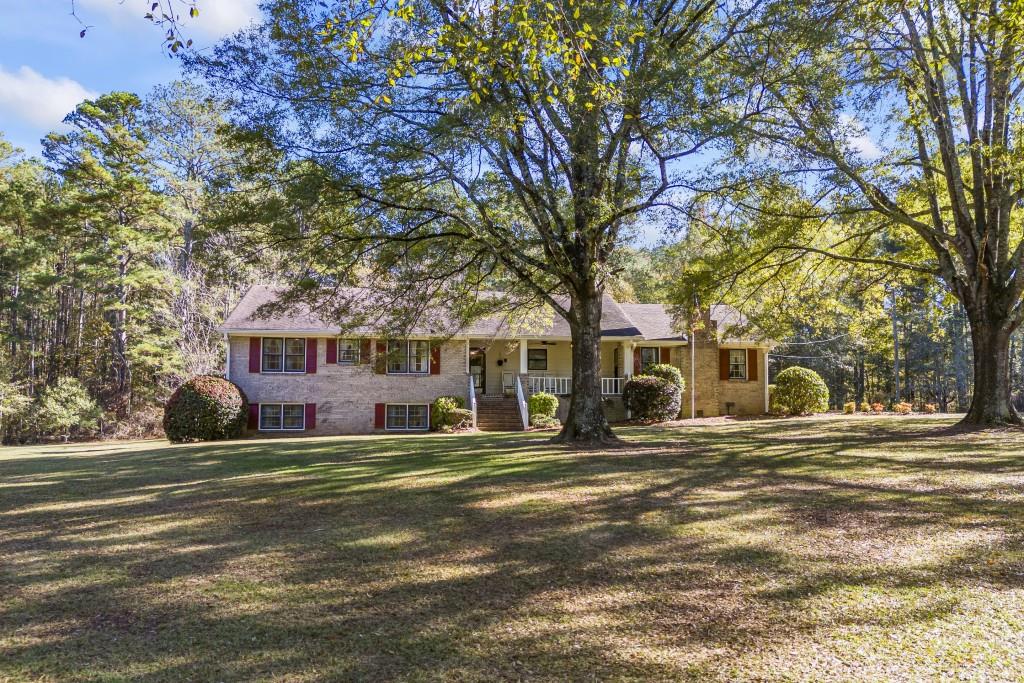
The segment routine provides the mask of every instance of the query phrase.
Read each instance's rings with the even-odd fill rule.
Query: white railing
[[[601,380],[602,395],[621,395],[625,381],[625,378],[617,377],[602,377]]]
[[[546,392],[556,395],[570,395],[572,386],[572,377],[539,376],[528,376],[528,387],[530,393]]]
[[[525,398],[520,375],[515,375],[515,390],[517,402],[524,430],[529,429],[529,418],[528,409]]]
[[[468,374],[468,402],[469,408],[472,414],[472,427],[477,428],[477,404],[474,378],[472,374]]]

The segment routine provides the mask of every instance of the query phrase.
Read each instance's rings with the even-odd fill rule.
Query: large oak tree
[[[508,296],[526,303],[544,303],[568,321],[572,333],[573,395],[561,441],[602,441],[612,437],[601,407],[599,360],[602,297],[614,265],[614,250],[627,239],[631,224],[660,208],[677,208],[715,145],[755,109],[742,86],[720,62],[732,40],[749,26],[758,0],[639,0],[611,3],[601,0],[503,0],[467,4],[434,0],[358,1],[313,4],[291,0],[268,2],[266,23],[225,42],[210,56],[191,60],[220,91],[233,93],[237,121],[250,144],[259,138],[280,152],[280,170],[316,187],[314,202],[307,191],[302,220],[283,210],[294,229],[288,240],[307,244],[304,253],[317,264],[302,274],[328,292],[339,282],[366,284],[371,273],[425,295],[424,283],[462,283],[465,297],[487,282],[504,282]],[[335,220],[321,220],[342,205],[350,207]]]
[[[931,259],[903,264],[916,272],[929,272],[941,278],[964,307],[970,322],[974,353],[975,388],[965,424],[984,425],[1021,422],[1010,402],[1009,341],[1024,319],[1024,237],[1019,209],[1024,198],[1024,33],[1019,4],[1006,0],[875,0],[860,2],[818,1],[778,3],[769,29],[749,38],[740,54],[749,65],[760,65],[762,110],[756,129],[775,151],[790,150],[791,168],[815,177],[809,184],[822,200],[817,209],[829,204],[842,212],[870,211],[877,231],[905,230],[916,235],[929,249]],[[773,154],[775,164],[786,156]],[[899,258],[885,260],[899,266]]]

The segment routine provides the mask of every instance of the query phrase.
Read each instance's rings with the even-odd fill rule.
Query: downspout
[[[225,372],[225,378],[230,381],[231,350],[230,343],[229,335],[225,332],[223,336],[226,347]]]
[[[691,419],[696,420],[695,373],[695,351],[696,341],[693,324],[691,322],[690,329],[690,338],[689,342],[691,359],[690,360],[691,367],[690,380],[690,387]]]

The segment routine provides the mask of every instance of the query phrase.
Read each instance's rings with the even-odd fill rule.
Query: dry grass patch
[[[0,454],[0,680],[165,681],[194,680],[933,680],[1021,680],[1024,676],[1024,467],[1021,432],[949,433],[942,419],[856,418],[738,422],[620,430],[636,447],[602,452],[573,452],[548,445],[544,434],[286,439],[172,447],[160,442],[4,449]]]

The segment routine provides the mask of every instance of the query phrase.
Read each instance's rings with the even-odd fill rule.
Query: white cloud
[[[840,120],[847,143],[852,150],[856,152],[866,161],[874,161],[883,155],[883,151],[872,138],[863,124],[853,116],[842,114]]]
[[[0,65],[0,111],[29,123],[48,128],[56,126],[83,100],[95,98],[97,94],[87,89],[76,81],[65,77],[50,79],[40,74],[27,66],[23,66],[15,71],[7,71]]]
[[[164,0],[165,7],[172,6],[181,17],[180,24],[185,35],[203,36],[207,38],[219,38],[246,26],[259,16],[258,0],[197,0],[195,4],[200,13],[195,19],[189,18],[188,9],[189,5],[181,0]],[[152,6],[152,0],[78,0],[87,10],[98,11],[113,19],[141,22]],[[91,23],[86,15],[83,20],[87,23]]]

